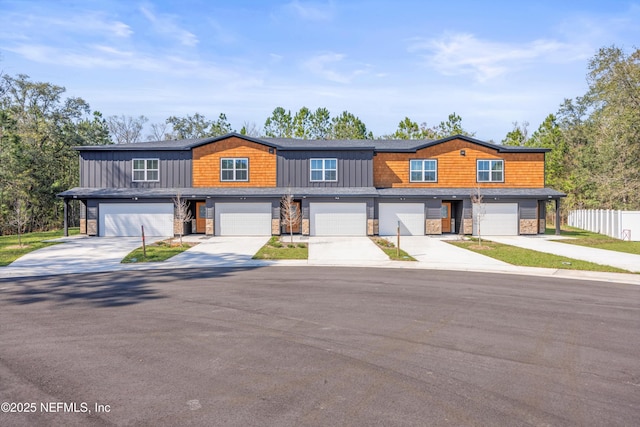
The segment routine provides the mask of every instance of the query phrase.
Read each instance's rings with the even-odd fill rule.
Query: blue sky
[[[80,96],[105,115],[146,115],[151,123],[162,122],[169,116],[200,113],[213,120],[223,111],[237,131],[246,122],[253,122],[261,129],[275,107],[281,106],[294,112],[303,106],[328,108],[334,116],[346,110],[360,117],[376,136],[392,133],[404,116],[433,127],[454,111],[462,117],[464,126],[482,140],[501,141],[515,122],[528,121],[533,132],[549,113],[555,113],[564,99],[583,95],[587,89],[586,77],[588,61],[600,48],[614,44],[630,52],[640,40],[640,3],[625,1],[457,1],[453,2],[352,0],[338,1],[205,1],[91,1],[59,1],[0,0],[0,70],[10,75],[27,74],[33,79],[67,87],[67,95]]]

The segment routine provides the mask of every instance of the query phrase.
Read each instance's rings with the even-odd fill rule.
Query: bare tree
[[[472,205],[472,215],[474,216],[473,221],[475,221],[478,238],[478,245],[481,246],[482,245],[481,224],[485,211],[483,203],[483,196],[479,184],[470,196]]]
[[[150,124],[151,132],[147,137],[150,141],[157,141],[170,140],[175,139],[172,131],[172,127],[167,123],[154,123]]]
[[[255,137],[257,138],[261,137],[261,133],[258,127],[255,122],[251,122],[245,121],[242,127],[240,132],[242,135],[246,135],[251,137]]]
[[[18,198],[14,201],[13,208],[13,216],[11,220],[10,219],[11,225],[15,226],[17,230],[18,240],[19,246],[23,247],[21,239],[26,223],[29,221],[29,212],[27,204],[22,198]]]
[[[129,116],[122,115],[120,116],[111,116],[107,118],[107,124],[111,138],[117,144],[124,144],[140,142],[144,125],[148,120],[145,116],[141,115],[136,118]]]
[[[184,224],[189,222],[193,220],[193,217],[189,207],[189,201],[181,197],[179,192],[173,199],[175,210],[175,219],[180,225],[179,231],[180,245],[183,245]]]
[[[300,223],[301,216],[301,212],[299,208],[298,209],[298,204],[293,202],[293,196],[289,190],[281,199],[281,221],[284,226],[289,229],[290,237],[290,242],[293,243],[293,228]]]

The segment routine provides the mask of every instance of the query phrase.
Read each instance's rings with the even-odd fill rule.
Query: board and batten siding
[[[192,175],[191,156],[190,151],[86,151],[80,153],[80,186],[96,188],[171,188],[175,187],[182,188],[191,186]],[[159,182],[133,182],[132,161],[134,159],[159,159]]]
[[[279,150],[277,160],[278,174],[277,181],[278,187],[373,187],[373,151],[362,150],[350,151],[291,151]],[[310,181],[310,162],[311,158],[316,159],[337,158],[337,181],[315,182]]]
[[[379,152],[374,158],[374,185],[379,188],[399,187],[409,188],[413,187],[428,188],[440,187],[459,188],[487,187],[496,188],[544,188],[544,153],[506,153],[459,139],[455,139],[410,153]],[[437,168],[437,182],[411,182],[409,174],[410,159],[436,159],[438,163]],[[477,183],[476,179],[477,167],[476,160],[490,160],[493,159],[504,159],[504,182],[487,182]],[[464,156],[459,153],[464,150]]]

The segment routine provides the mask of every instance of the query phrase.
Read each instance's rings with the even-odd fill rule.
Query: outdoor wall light
[[[457,198],[457,196],[455,195],[453,195],[452,198]]]
[[[465,156],[466,155],[466,151],[464,150],[460,150],[460,154],[461,156]]]
[[[269,148],[269,154],[274,154],[274,149],[273,148]]]
[[[339,200],[339,197],[335,197],[335,200]]]

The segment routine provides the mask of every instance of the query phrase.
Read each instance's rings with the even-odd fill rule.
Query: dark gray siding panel
[[[538,213],[538,200],[523,200],[519,202],[520,215],[520,219],[537,219]]]
[[[356,151],[287,151],[279,150],[277,164],[277,186],[282,187],[373,187],[373,152],[368,150]],[[336,158],[338,162],[338,182],[310,182],[310,158]]]
[[[80,187],[136,188],[157,188],[190,187],[192,182],[191,151],[88,151],[80,153]],[[132,162],[133,158],[159,158],[159,182],[132,182]]]
[[[442,205],[441,200],[426,200],[426,219],[441,219],[442,214],[441,211]]]

